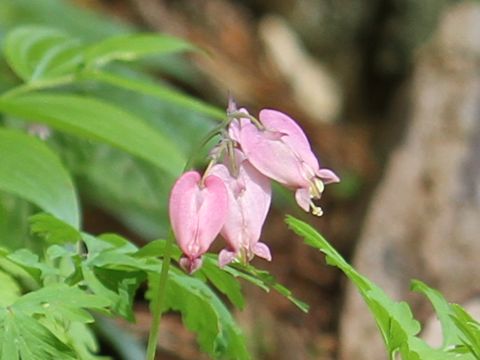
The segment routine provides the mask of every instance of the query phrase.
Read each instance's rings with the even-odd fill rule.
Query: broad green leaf
[[[5,307],[10,305],[16,301],[19,298],[21,290],[17,282],[8,274],[0,269],[0,307]]]
[[[186,159],[177,149],[174,142],[152,129],[140,119],[117,107],[102,101],[86,97],[72,95],[42,94],[21,95],[16,97],[0,98],[0,111],[30,121],[41,122],[59,130],[89,139],[98,140],[119,148],[154,164],[176,177],[182,170]]]
[[[169,274],[169,278],[166,289],[166,301],[165,308],[178,311],[182,314],[182,319],[186,327],[197,334],[197,339],[202,350],[210,354],[213,358],[224,359],[236,359],[241,360],[250,358],[246,346],[244,338],[227,308],[205,283],[199,279],[187,275],[179,271],[172,271]],[[152,276],[151,281],[158,281],[157,276]]]
[[[80,42],[70,37],[62,31],[42,26],[24,26],[15,29],[7,35],[5,42],[4,48],[6,60],[19,77],[28,82],[65,75],[73,72],[79,65],[83,59],[80,49]]]
[[[106,307],[110,305],[110,301],[103,297],[96,295],[89,294],[77,287],[72,287],[62,284],[54,284],[29,293],[18,299],[13,306],[17,310],[29,315],[40,314],[44,315],[49,314],[59,317],[64,321],[74,321],[86,323],[93,322],[93,318],[85,309],[101,311],[105,311]]]
[[[81,240],[81,236],[80,232],[71,226],[57,218],[45,213],[40,213],[30,217],[31,232],[43,238],[47,243],[54,244],[61,244],[76,243]]]
[[[77,359],[72,348],[62,342],[47,328],[34,318],[20,310],[13,308],[6,309],[0,307],[0,358],[7,360],[37,360],[41,359],[50,360],[55,360],[59,359],[66,360],[73,360]]]
[[[224,119],[226,115],[225,112],[211,105],[177,91],[170,87],[149,81],[145,80],[139,80],[108,72],[97,71],[95,72],[87,72],[85,76],[90,79],[96,80],[129,90],[140,93],[160,99],[166,102],[174,104],[185,109],[188,109],[214,118],[220,120]]]
[[[0,190],[14,194],[31,202],[77,229],[79,225],[79,210],[74,187],[72,181],[55,154],[49,150],[47,146],[37,139],[16,131],[0,129]]]
[[[166,35],[156,34],[126,34],[108,38],[89,47],[85,50],[86,65],[90,67],[93,66],[97,67],[102,66],[114,60],[132,61],[142,57],[154,54],[167,54],[196,49],[192,45],[180,39]]]

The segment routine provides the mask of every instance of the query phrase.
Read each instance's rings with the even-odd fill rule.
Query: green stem
[[[165,297],[165,291],[168,278],[168,274],[171,261],[171,255],[173,239],[173,233],[170,231],[166,241],[161,271],[158,283],[153,285],[152,303],[151,308],[153,319],[149,334],[147,350],[147,360],[154,360],[158,341],[160,326],[163,305]]]

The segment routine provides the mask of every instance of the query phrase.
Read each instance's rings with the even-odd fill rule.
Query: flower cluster
[[[201,266],[203,256],[219,233],[223,236],[228,246],[219,253],[219,265],[222,267],[235,260],[249,262],[255,255],[270,261],[271,255],[268,246],[260,241],[261,231],[271,203],[271,179],[295,191],[296,202],[304,210],[318,216],[322,215],[322,210],[313,201],[320,199],[326,184],[338,182],[340,178],[331,170],[320,167],[318,161],[312,152],[308,139],[297,123],[288,116],[278,111],[265,109],[260,112],[258,120],[243,109],[237,110],[232,102],[229,106],[227,128],[221,132],[222,138],[211,154],[212,160],[203,175],[195,171],[188,171],[177,180],[171,192],[169,210],[172,228],[183,254],[179,265],[188,272],[193,272]]]

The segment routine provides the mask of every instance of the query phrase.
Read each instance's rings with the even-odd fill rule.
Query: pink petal
[[[308,188],[301,188],[295,191],[295,198],[297,203],[304,211],[309,212],[310,208],[310,193]]]
[[[318,161],[313,153],[309,142],[304,132],[294,120],[287,115],[275,110],[265,109],[260,111],[259,118],[263,125],[269,130],[286,134],[282,139],[297,155],[299,159],[306,163],[315,170],[319,169]]]
[[[253,255],[253,248],[260,238],[261,230],[269,209],[271,201],[271,190],[270,181],[257,170],[246,160],[241,161],[238,165],[238,175],[236,178],[232,177],[225,165],[217,164],[211,169],[212,173],[221,178],[227,186],[229,197],[229,207],[227,219],[221,231],[222,235],[228,243],[234,253],[238,253],[242,248],[245,249],[248,256]],[[238,154],[237,159],[242,159],[242,155]]]
[[[325,184],[336,183],[340,182],[340,178],[331,170],[326,168],[321,168],[323,169],[318,170],[316,174]]]
[[[259,243],[255,244],[253,251],[255,255],[267,260],[267,261],[271,261],[272,257],[270,251],[270,250],[266,244],[261,242],[257,242]]]
[[[218,234],[224,223],[227,215],[228,199],[227,191],[223,182],[220,178],[213,176],[207,176],[204,182],[204,187],[200,186],[201,175],[193,170],[184,174],[178,179],[173,188],[170,196],[169,209],[171,224],[178,243],[185,255],[191,260],[195,259],[207,251],[210,245]]]
[[[237,253],[224,249],[222,250],[221,250],[218,257],[219,267],[222,268],[229,264],[235,259]]]
[[[247,158],[256,169],[266,176],[280,183],[292,188],[307,186],[308,181],[303,174],[302,163],[290,147],[281,140],[272,140],[265,136],[263,131],[259,130],[252,124],[247,124],[241,128],[240,137],[240,144]]]

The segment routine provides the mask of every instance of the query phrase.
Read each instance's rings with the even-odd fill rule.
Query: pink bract
[[[202,183],[200,174],[195,171],[190,171],[183,174],[176,182],[171,192],[169,204],[169,212],[172,229],[178,244],[182,250],[184,255],[180,261],[180,266],[190,274],[201,266],[201,258],[219,233],[226,220],[228,205],[228,197],[227,190],[223,182],[219,177],[212,175],[206,177]]]
[[[227,219],[220,233],[228,243],[228,248],[221,251],[219,255],[219,264],[222,267],[237,258],[245,262],[249,261],[256,255],[270,261],[271,257],[270,250],[266,244],[259,242],[261,231],[269,209],[271,201],[271,187],[269,179],[263,175],[253,167],[240,151],[235,151],[236,165],[236,176],[232,176],[227,167],[222,164],[217,164],[211,169],[211,173],[221,178],[226,183],[229,199],[229,206]]]

